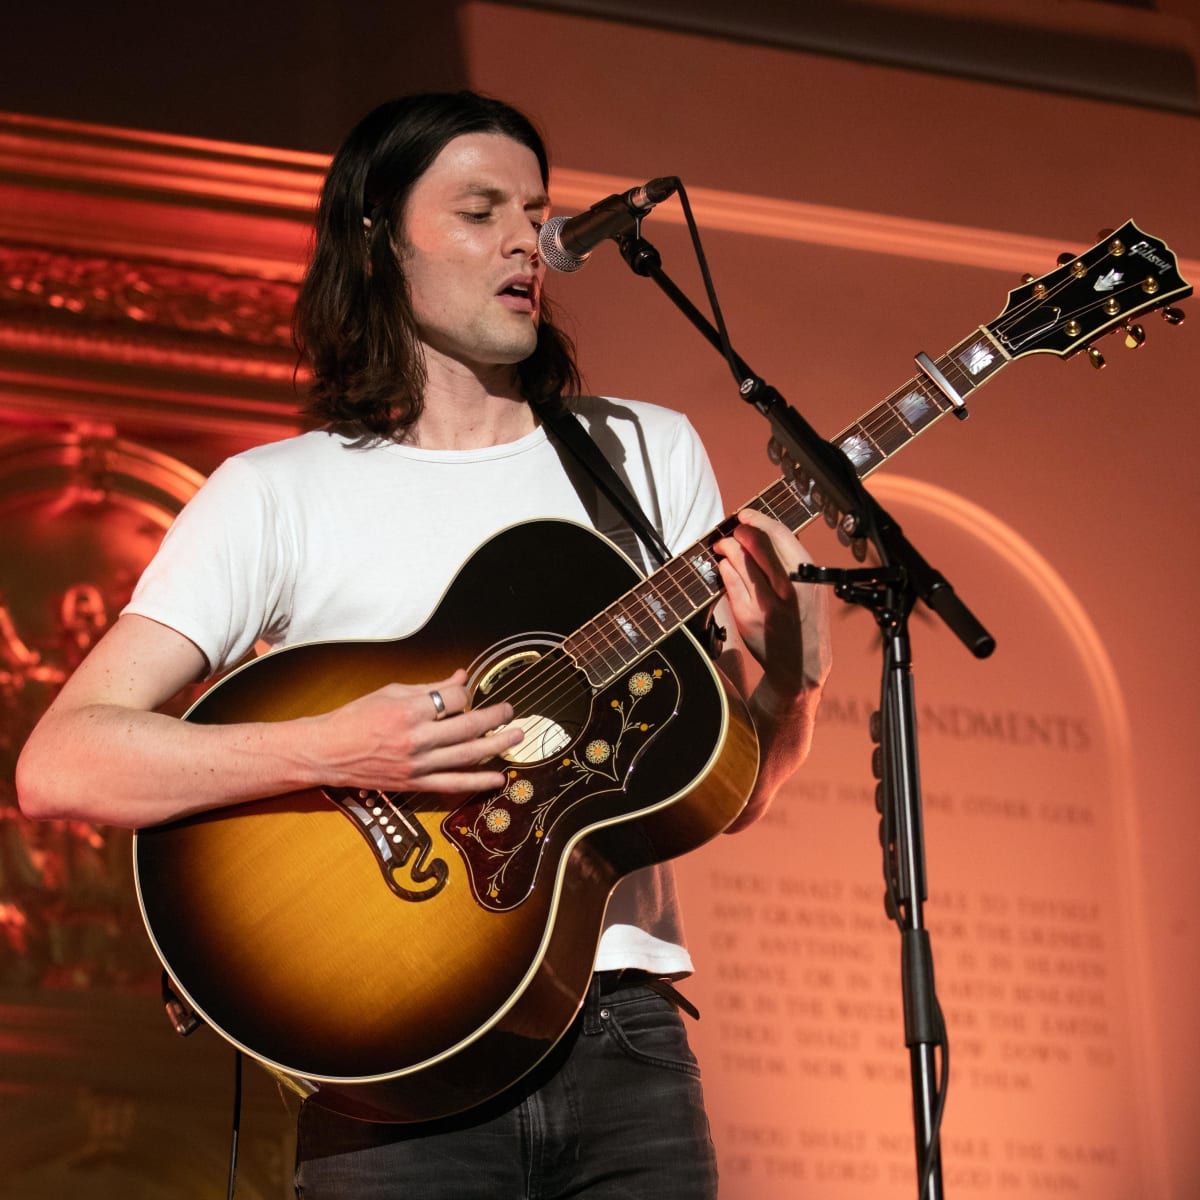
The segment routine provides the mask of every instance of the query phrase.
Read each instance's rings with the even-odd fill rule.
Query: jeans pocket
[[[700,1067],[689,1045],[683,1021],[674,1006],[662,996],[648,991],[645,995],[604,1005],[600,1012],[602,1027],[621,1051],[636,1061],[685,1073],[699,1078]]]

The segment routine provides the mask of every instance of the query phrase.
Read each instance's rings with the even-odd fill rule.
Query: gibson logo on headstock
[[[1130,249],[1130,253],[1143,258],[1158,268],[1159,275],[1170,269],[1172,263],[1154,253],[1152,245],[1144,239],[1133,244]]]

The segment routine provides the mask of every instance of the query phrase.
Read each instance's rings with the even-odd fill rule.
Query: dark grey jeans
[[[681,1018],[672,1003],[643,984],[607,980],[593,982],[582,1014],[549,1060],[513,1092],[459,1117],[421,1125],[379,1125],[350,1120],[308,1103],[302,1107],[298,1132],[296,1192],[304,1200],[559,1200],[582,1196],[594,1200],[716,1200],[717,1172],[696,1059],[690,1050]]]

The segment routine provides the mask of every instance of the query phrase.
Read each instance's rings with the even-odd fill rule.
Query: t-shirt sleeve
[[[706,450],[690,421],[685,417],[679,421],[671,446],[668,476],[671,482],[664,523],[664,539],[673,553],[678,553],[702,537],[723,520],[725,516],[718,484]]]
[[[286,623],[286,602],[291,592],[286,570],[293,557],[284,548],[285,534],[278,505],[267,481],[252,465],[237,457],[224,463],[180,512],[139,581],[124,612],[148,617],[181,633],[195,643],[207,658],[211,673],[222,672],[245,656],[261,636],[273,641]]]

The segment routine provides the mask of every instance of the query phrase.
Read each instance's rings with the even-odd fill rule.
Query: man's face
[[[408,284],[412,310],[421,339],[430,350],[475,368],[519,363],[535,350],[543,266],[537,255],[537,233],[549,207],[536,157],[527,147],[499,133],[471,133],[451,140],[413,187],[403,215],[399,256]]]

